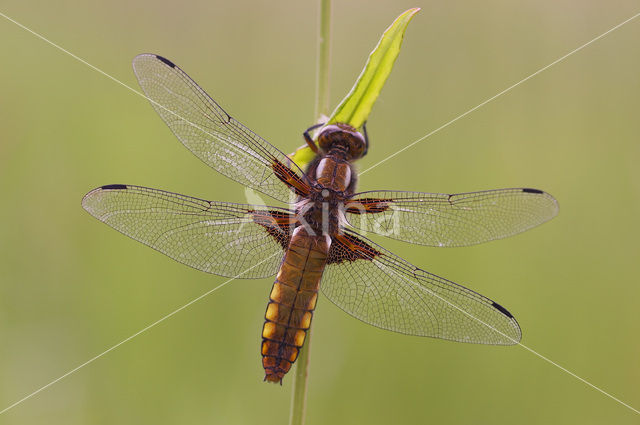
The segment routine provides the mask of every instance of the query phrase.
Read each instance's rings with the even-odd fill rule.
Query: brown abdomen
[[[279,272],[273,285],[265,316],[265,321],[262,334],[262,360],[265,371],[265,380],[272,382],[280,382],[297,358],[306,336],[316,304],[319,286],[327,259],[331,240],[328,235],[310,236],[302,226],[295,229]]]

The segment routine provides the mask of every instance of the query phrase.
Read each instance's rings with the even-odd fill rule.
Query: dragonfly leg
[[[318,152],[318,148],[314,141],[313,140],[310,135],[310,131],[315,129],[324,125],[326,123],[320,123],[312,126],[307,129],[303,134],[305,140],[308,145],[312,150],[313,152],[317,154]]]
[[[362,126],[364,138],[365,140],[365,149],[363,154],[362,155],[362,156],[366,155],[367,152],[369,147],[369,141],[368,134],[366,128],[366,122],[364,122]]]

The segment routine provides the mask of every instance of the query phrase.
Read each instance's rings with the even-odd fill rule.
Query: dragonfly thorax
[[[345,197],[344,192],[326,188],[320,185],[314,187],[308,198],[302,199],[295,204],[296,216],[296,220],[299,226],[305,227],[308,233],[314,235],[335,235],[344,224],[344,207]]]
[[[315,170],[315,178],[318,184],[322,187],[336,191],[345,191],[350,184],[352,179],[352,164],[345,160],[337,159],[332,156],[327,156],[321,159],[320,159]]]

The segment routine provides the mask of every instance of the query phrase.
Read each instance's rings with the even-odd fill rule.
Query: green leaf
[[[414,8],[406,11],[397,18],[383,34],[378,44],[370,55],[364,69],[353,87],[329,118],[328,124],[335,123],[345,123],[357,129],[361,128],[366,121],[373,106],[392,69],[400,50],[406,28],[413,17],[420,9]]]
[[[303,169],[312,161],[316,154],[313,151],[307,144],[305,144],[296,149],[296,151],[287,156],[301,168]]]
[[[406,11],[396,18],[392,24],[386,29],[374,50],[371,52],[363,70],[352,89],[337,107],[329,118],[326,124],[345,123],[358,130],[365,123],[375,102],[379,95],[392,69],[400,50],[404,34],[410,21],[421,8],[414,8]],[[300,166],[304,167],[312,160],[315,155],[309,146],[304,145],[288,156]]]

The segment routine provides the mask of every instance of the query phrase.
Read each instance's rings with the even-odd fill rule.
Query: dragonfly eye
[[[365,154],[368,147],[364,136],[352,127],[346,124],[338,123],[338,124],[326,126],[319,135],[317,140],[319,146],[324,152],[329,153],[334,147],[339,147],[348,154],[351,160],[359,159]]]
[[[350,144],[351,144],[350,149],[351,154],[353,159],[358,159],[363,157],[366,153],[368,149],[368,143],[362,135],[358,132],[356,132],[351,139]]]

